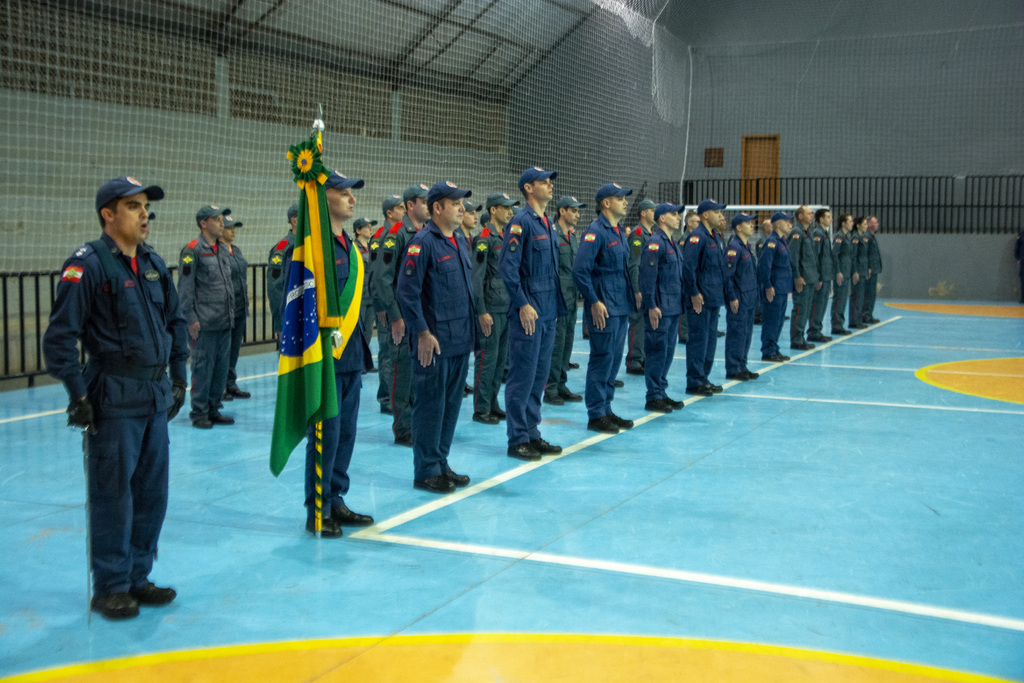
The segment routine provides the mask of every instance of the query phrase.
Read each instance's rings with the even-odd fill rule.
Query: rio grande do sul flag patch
[[[79,282],[83,274],[83,268],[80,266],[69,266],[64,271],[62,275],[62,281],[75,282]]]

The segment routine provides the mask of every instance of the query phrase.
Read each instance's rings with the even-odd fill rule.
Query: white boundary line
[[[883,407],[946,411],[1018,415],[1024,415],[1024,410],[1009,410],[961,407],[931,405],[903,404],[899,403],[817,398],[805,397],[793,397],[759,394],[737,394],[729,394],[733,397],[801,402],[806,402]]]
[[[361,537],[371,540],[429,549],[475,554],[493,557],[609,572],[766,593],[782,596],[829,602],[960,622],[1016,631],[1024,631],[1024,620],[917,603],[869,596],[688,571],[546,553],[455,542],[437,541],[401,535],[381,534]]]
[[[1003,349],[945,346],[885,343],[863,342],[858,342],[851,345],[856,346],[887,347],[936,350],[951,351],[983,352],[1002,353],[1021,355],[1023,351],[1019,348],[1015,349]],[[860,334],[866,330],[860,330],[854,334]]]

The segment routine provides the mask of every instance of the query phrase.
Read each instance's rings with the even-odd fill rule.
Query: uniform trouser
[[[168,491],[168,435],[166,410],[147,416],[97,419],[94,434],[87,435],[88,503],[94,593],[99,597],[145,585],[151,569],[167,507]]]
[[[877,295],[877,287],[878,275],[874,272],[867,280],[864,286],[863,308],[862,315],[865,321],[874,317],[873,312]]]
[[[741,300],[737,314],[733,313],[730,308],[726,310],[725,367],[727,376],[748,371],[747,363],[752,337],[754,314],[757,307],[753,302],[745,306]]]
[[[608,316],[603,330],[598,330],[595,326],[588,306],[583,313],[589,328],[590,354],[587,367],[584,397],[589,419],[598,419],[611,413],[611,403],[614,397],[615,387],[615,378],[621,366],[628,325],[628,315]]]
[[[570,392],[566,384],[567,380],[568,365],[570,361],[574,342],[576,319],[576,309],[574,305],[570,314],[556,318],[555,336],[551,364],[546,390],[548,396],[564,395]]]
[[[222,406],[222,397],[225,391],[228,373],[232,329],[205,331],[201,329],[197,338],[193,343],[192,355],[191,420],[207,418],[217,414]]]
[[[851,290],[848,309],[849,313],[850,326],[863,326],[862,318],[863,308],[865,278],[860,278],[858,283],[851,286]]]
[[[447,461],[460,410],[468,369],[469,353],[448,357],[435,357],[430,367],[424,368],[417,359],[413,359],[412,370],[413,400],[412,405],[412,437],[415,481],[426,479],[452,471]]]
[[[511,308],[509,312],[509,366],[505,391],[506,426],[509,446],[514,446],[540,438],[539,428],[542,396],[549,373],[554,343],[556,320],[536,320],[534,334],[527,335],[520,321],[518,309]]]
[[[791,331],[790,338],[791,346],[798,345],[806,343],[805,332],[807,327],[810,311],[814,288],[814,284],[805,284],[801,292],[793,291],[792,295],[793,301],[793,310],[791,314]]]
[[[353,452],[357,428],[357,421],[362,383],[361,371],[355,371],[335,374],[339,415],[323,421],[321,436],[321,462],[323,475],[322,488],[322,512],[324,517],[329,516],[334,503],[340,502],[349,489],[350,482],[348,472]],[[310,516],[315,513],[315,468],[316,456],[315,427],[309,427],[307,431],[305,474],[305,505]]]
[[[788,295],[776,293],[772,302],[768,301],[762,289],[760,296],[762,315],[761,344],[762,357],[780,354],[780,350],[778,342],[783,326]]]
[[[388,373],[393,364],[391,356],[392,345],[390,341],[390,331],[387,326],[379,323],[375,312],[374,319],[377,329],[377,341],[378,349],[377,366],[379,370],[377,400],[380,405],[389,405],[391,401],[391,381]]]
[[[668,385],[667,376],[673,360],[676,346],[678,330],[678,315],[664,316],[659,320],[658,330],[653,329],[648,315],[644,315],[644,335],[646,400],[662,399],[667,397],[666,393]]]
[[[488,414],[500,409],[498,398],[502,375],[508,353],[509,335],[509,324],[507,311],[490,312],[493,321],[490,336],[484,336],[478,325],[478,337],[482,347],[475,353],[473,413]]]
[[[644,343],[646,327],[644,320],[646,317],[642,311],[629,314],[628,318],[629,322],[626,340],[627,348],[627,368],[636,368],[642,366],[645,361],[645,345]]]
[[[372,305],[364,304],[360,313],[360,321],[362,328],[362,333],[368,349],[372,340],[374,316]],[[372,354],[371,356],[371,366],[372,364]]]
[[[390,331],[390,325],[391,321],[389,316],[385,332],[386,339],[389,346],[390,374],[387,380],[390,384],[391,405],[393,413],[393,433],[396,439],[409,436],[411,428],[411,413],[410,409],[412,374],[412,360],[409,353],[408,332],[404,335],[399,344],[394,344]]]
[[[822,282],[821,289],[816,289],[812,286],[811,308],[810,310],[809,333],[816,335],[823,335],[823,322],[828,306],[831,290],[831,282]]]
[[[687,315],[686,317],[685,311],[683,314],[679,316],[679,343],[686,344],[688,340],[689,328]]]
[[[236,315],[236,322],[231,332],[227,379],[226,380],[226,389],[233,389],[237,388],[237,376],[236,367],[245,330],[246,317]]]
[[[686,344],[686,364],[687,388],[691,389],[709,384],[708,376],[713,365],[715,351],[717,346],[718,323],[721,307],[704,305],[700,314],[696,313],[690,303],[686,302],[685,307],[689,327],[688,340]]]
[[[838,329],[844,328],[846,320],[846,309],[850,295],[851,286],[849,277],[844,276],[843,284],[835,286],[831,312],[832,322],[831,321],[833,333]]]

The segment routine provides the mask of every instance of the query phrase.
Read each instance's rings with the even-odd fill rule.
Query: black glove
[[[78,400],[72,400],[67,408],[68,418],[68,425],[83,429],[91,429],[94,421],[94,412],[92,407],[87,398],[88,397],[84,397]]]
[[[173,381],[172,386],[172,391],[173,403],[167,414],[168,420],[174,419],[177,415],[184,404],[186,392],[186,381],[178,379]]]

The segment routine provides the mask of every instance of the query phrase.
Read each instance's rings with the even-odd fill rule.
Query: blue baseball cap
[[[363,218],[356,219],[353,224],[353,232],[364,227],[371,227],[376,226],[378,222],[367,217],[361,217]]]
[[[786,213],[783,211],[777,211],[771,215],[771,220],[773,223],[780,220],[793,221],[795,215]]]
[[[701,214],[707,211],[720,211],[726,208],[726,204],[720,204],[709,198],[702,201],[698,206],[696,212],[697,214]]]
[[[298,202],[294,202],[288,209],[287,213],[287,217],[289,220],[293,218],[297,218],[298,209],[299,207]]]
[[[649,198],[644,198],[646,199],[641,200],[637,206],[638,211],[642,212],[643,211],[651,209],[655,209],[658,205]],[[655,219],[656,220],[658,214],[656,212]]]
[[[422,184],[416,184],[409,187],[404,191],[402,199],[406,202],[414,200],[418,198],[427,198],[430,190],[426,185],[421,183]]]
[[[757,218],[756,214],[748,214],[738,213],[732,217],[731,222],[731,226],[734,230],[738,224],[754,220]]]
[[[655,206],[654,215],[654,220],[657,221],[663,214],[673,212],[680,212],[685,206],[681,204],[662,203]]]
[[[229,208],[221,208],[215,205],[206,205],[199,209],[196,215],[196,220],[197,226],[200,226],[201,221],[214,217],[223,215],[226,216],[232,212]]]
[[[364,187],[364,181],[360,179],[351,179],[340,173],[334,169],[329,175],[324,185],[324,189],[359,189]]]
[[[438,181],[428,190],[427,201],[428,206],[444,198],[461,199],[471,196],[472,191],[459,189],[455,184],[449,181]]]
[[[576,197],[567,195],[560,197],[556,205],[556,209],[568,208],[572,207],[579,208],[586,208],[587,205],[578,201]]]
[[[386,215],[387,212],[392,209],[396,206],[403,203],[402,197],[398,195],[390,195],[383,200],[382,205],[382,212]]]
[[[140,193],[145,193],[150,201],[156,201],[164,198],[165,194],[161,187],[155,186],[145,187],[133,177],[127,176],[109,180],[102,185],[97,192],[96,199],[96,211],[99,212],[102,207],[114,199],[130,196]]]
[[[523,192],[525,184],[539,180],[550,179],[554,180],[558,175],[556,171],[547,171],[540,167],[536,166],[525,169],[521,174],[518,186]]]
[[[462,203],[463,207],[466,212],[474,212],[479,211],[484,207],[464,199]]]
[[[243,226],[242,222],[234,219],[229,215],[224,215],[224,228],[239,228]]]
[[[488,195],[486,199],[486,208],[489,209],[495,206],[512,207],[518,206],[520,202],[512,198],[506,193],[497,192]]]
[[[624,197],[632,194],[632,190],[628,188],[625,188],[616,183],[608,183],[603,185],[597,190],[596,197],[596,203],[599,204],[605,198],[612,196]]]

